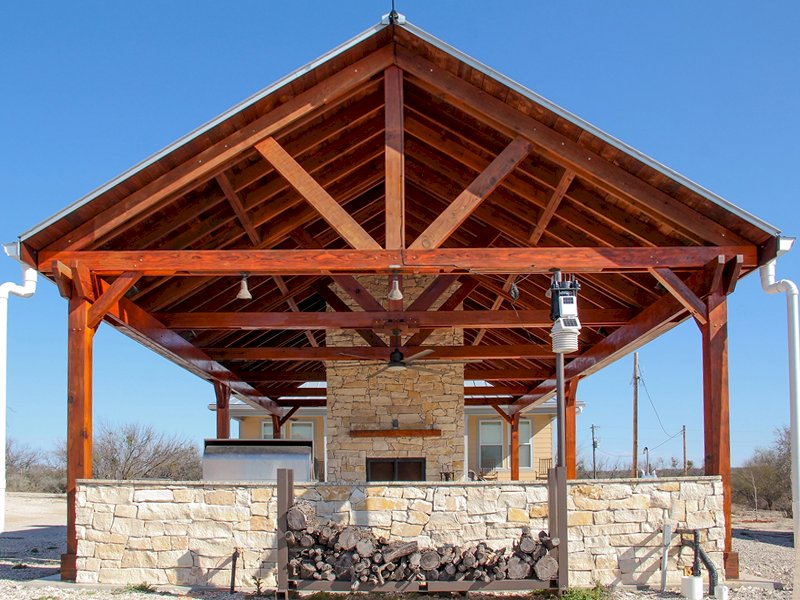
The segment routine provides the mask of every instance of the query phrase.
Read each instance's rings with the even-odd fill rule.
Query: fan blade
[[[445,364],[459,364],[474,363],[478,363],[485,362],[481,359],[475,359],[453,360],[439,360],[433,359],[425,362],[432,364],[436,364],[440,365]]]
[[[419,352],[404,360],[407,365],[417,360],[434,352],[434,349],[427,349]]]
[[[369,376],[369,378],[371,378],[376,376],[385,371],[390,367],[388,365],[383,367],[374,373]]]
[[[440,375],[440,373],[439,372],[420,365],[413,365],[408,368],[418,371],[425,372]]]
[[[352,358],[364,361],[374,361],[376,360],[382,361],[386,360],[382,358],[368,357],[360,356],[353,354],[346,353],[340,352],[342,353],[337,353],[341,356],[351,357]]]

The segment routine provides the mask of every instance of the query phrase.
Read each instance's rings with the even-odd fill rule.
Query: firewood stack
[[[350,581],[354,591],[363,583],[382,584],[388,581],[479,581],[488,582],[507,579],[526,579],[553,580],[558,574],[558,562],[549,552],[559,544],[558,538],[551,538],[544,530],[534,537],[528,528],[524,528],[519,541],[510,549],[493,550],[482,543],[464,548],[448,544],[435,549],[420,549],[416,541],[391,543],[385,538],[376,538],[367,528],[345,527],[329,522],[318,524],[312,513],[313,509],[301,504],[296,504],[288,510],[286,540],[290,549],[289,578],[335,581]]]

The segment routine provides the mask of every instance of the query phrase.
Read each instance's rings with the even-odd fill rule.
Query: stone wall
[[[385,365],[382,361],[326,361],[328,428],[328,480],[352,483],[366,481],[366,458],[426,458],[426,480],[438,481],[445,471],[463,478],[464,432],[463,363],[442,365],[425,362],[426,371],[411,369],[405,371],[379,372]],[[399,429],[436,429],[442,432],[440,437],[350,437],[350,430],[392,429],[394,422]],[[366,346],[364,339],[353,330],[327,331],[326,347]],[[434,278],[423,276],[405,276],[403,282],[404,306],[408,306]],[[428,337],[424,345],[463,345],[462,330],[437,330]],[[388,291],[387,277],[358,277],[359,282],[376,298],[385,299]],[[354,310],[361,310],[345,291],[335,286],[337,294]],[[431,308],[436,309],[453,291],[455,283]],[[384,340],[390,343],[387,335]]]
[[[120,482],[80,481],[77,494],[78,581],[125,584],[137,583],[226,586],[230,583],[231,555],[236,547],[243,553],[237,568],[237,586],[253,587],[253,577],[261,577],[266,586],[275,586],[276,538],[275,534],[277,502],[274,486],[229,483]],[[660,581],[662,526],[667,521],[677,527],[700,528],[704,547],[721,572],[724,529],[721,479],[716,477],[647,480],[605,480],[568,483],[570,585],[579,586],[620,583],[657,585]],[[493,483],[468,483],[357,485],[312,484],[296,486],[296,497],[315,504],[318,515],[344,524],[370,526],[376,534],[399,540],[417,540],[422,546],[455,543],[462,545],[484,541],[494,547],[509,547],[524,526],[546,529],[547,491],[546,484]],[[677,536],[670,549],[669,578],[673,585],[679,582],[678,564],[691,564],[691,551],[679,549]]]

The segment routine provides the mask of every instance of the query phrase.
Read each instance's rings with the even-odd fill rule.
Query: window
[[[291,439],[298,440],[305,440],[314,441],[314,423],[311,421],[290,421],[291,425]]]
[[[533,463],[533,448],[532,444],[533,432],[533,427],[532,420],[528,419],[520,419],[519,426],[519,446],[520,468],[531,468]]]
[[[479,468],[482,470],[492,470],[502,467],[503,457],[502,449],[503,447],[503,428],[500,420],[480,420],[479,425]]]
[[[273,424],[272,420],[266,420],[261,422],[261,435],[262,439],[273,439]]]

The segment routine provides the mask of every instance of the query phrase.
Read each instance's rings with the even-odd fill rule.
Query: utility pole
[[[686,428],[685,424],[682,428],[683,444],[683,472],[684,476],[688,476],[688,465],[687,461],[686,442]]]
[[[632,477],[635,478],[638,476],[638,394],[638,352],[634,352],[633,382],[633,440],[632,463]]]
[[[593,478],[597,480],[596,461],[596,450],[598,446],[598,442],[595,435],[596,429],[599,427],[593,424],[591,425],[592,439],[592,454],[593,474]]]

